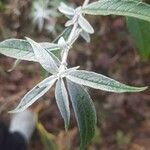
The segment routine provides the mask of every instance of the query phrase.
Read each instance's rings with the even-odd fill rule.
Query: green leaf
[[[138,51],[143,61],[144,60],[148,60],[148,59],[150,55],[150,23],[145,21],[134,18],[129,18],[131,17],[127,18],[127,21],[128,29],[131,34],[132,38],[133,38],[138,49]]]
[[[34,61],[36,62],[38,61],[35,56],[31,45],[30,44],[27,40],[17,39],[10,39],[0,42],[0,53],[6,56],[11,57],[17,59],[30,61]],[[41,46],[49,52],[53,53],[56,57],[59,57],[60,53],[61,50],[56,45],[56,44],[45,42],[44,43],[40,43]]]
[[[58,43],[58,40],[62,37],[66,40],[67,40],[71,32],[72,28],[73,27],[68,27],[66,28],[65,28],[63,32],[52,42],[54,43]]]
[[[38,84],[24,96],[19,104],[14,110],[10,111],[10,113],[17,113],[23,111],[29,107],[31,105],[37,100],[41,97],[52,87],[55,82],[57,78],[54,76],[49,76],[51,77],[47,78]]]
[[[69,104],[69,100],[67,92],[63,79],[60,78],[57,82],[56,84],[55,95],[57,105],[64,120],[65,124],[65,128],[67,131],[70,121],[70,111]]]
[[[49,53],[45,50],[42,46],[31,39],[30,38],[26,38],[27,40],[31,45],[33,49],[35,56],[38,60],[38,61],[44,69],[53,74],[57,73],[58,71],[58,67],[56,63]]]
[[[37,126],[38,131],[41,138],[42,142],[44,146],[44,150],[58,150],[58,146],[56,137],[50,133],[47,132],[41,123],[38,123]]]
[[[134,87],[126,85],[114,80],[103,75],[92,72],[81,70],[76,70],[71,72],[66,75],[67,78],[74,82],[78,84],[84,85],[89,87],[102,90],[112,92],[118,93],[127,92],[139,92],[144,90],[148,87]]]
[[[89,94],[88,93],[83,87],[68,80],[67,81],[68,89],[70,97],[73,107],[75,114],[76,119],[78,124],[80,134],[81,142],[80,146],[81,150],[83,150],[85,147],[92,139],[95,134],[96,120],[96,114],[94,105],[91,99]]]
[[[150,21],[150,5],[145,3],[140,2],[132,0],[99,0],[101,1],[94,2],[86,6],[83,10],[83,11],[85,14],[98,15],[117,15],[133,17],[144,20],[149,21]]]

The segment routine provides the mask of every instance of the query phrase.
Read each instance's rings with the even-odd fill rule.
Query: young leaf
[[[99,0],[101,1],[94,2],[90,4],[85,7],[84,8],[83,12],[86,14],[97,15],[117,15],[133,17],[144,20],[149,21],[150,21],[150,5],[145,3],[140,2],[133,0]]]
[[[41,97],[52,87],[55,82],[57,78],[54,76],[50,76],[52,77],[47,78],[38,84],[24,96],[19,104],[14,110],[10,111],[10,113],[17,113],[23,111],[29,107],[31,105],[37,100]],[[45,87],[44,85],[45,82]]]
[[[90,40],[90,36],[87,32],[83,31],[81,33],[81,37],[88,43],[90,43],[91,39]]]
[[[71,16],[69,15],[73,16],[75,12],[76,11],[72,8],[67,6],[65,3],[61,2],[59,7],[58,8],[61,13],[65,14]]]
[[[48,52],[43,48],[42,47],[41,45],[33,41],[32,39],[28,38],[27,39],[27,40],[31,45],[35,54],[35,55],[37,59],[44,69],[53,74],[57,73],[58,71],[58,67],[56,63]]]
[[[134,40],[140,55],[143,60],[148,60],[148,59],[150,55],[150,22],[148,22],[134,18],[128,17],[127,20],[128,29],[131,34],[131,36],[132,36]]]
[[[65,123],[65,129],[67,130],[69,125],[70,119],[70,114],[69,101],[67,92],[63,79],[60,78],[57,82],[56,85],[55,94],[56,102],[63,118]]]
[[[86,32],[90,34],[93,34],[94,33],[94,29],[93,28],[87,20],[81,15],[80,16],[78,21],[81,28]]]
[[[126,85],[114,80],[107,77],[103,75],[92,72],[81,70],[76,70],[71,72],[66,75],[67,78],[76,83],[79,84],[91,87],[92,88],[98,89],[106,91],[118,93],[127,92],[139,92],[144,90],[148,87],[134,87]]]
[[[76,119],[78,124],[80,134],[81,142],[80,146],[81,150],[83,150],[88,143],[90,142],[93,137],[95,133],[96,121],[96,113],[94,105],[91,99],[89,94],[87,92],[83,87],[68,80],[67,81],[68,89],[70,97],[73,107],[75,114]]]
[[[31,45],[30,44],[27,40],[15,39],[10,39],[0,42],[0,53],[6,56],[11,57],[17,59],[30,61],[34,61],[37,62],[38,60],[36,58]],[[53,53],[55,56],[59,58],[60,52],[61,51],[57,45],[56,47],[56,44],[45,42],[44,43],[40,43],[41,46],[49,52]]]

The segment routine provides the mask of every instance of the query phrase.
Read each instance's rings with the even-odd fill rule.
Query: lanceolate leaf
[[[75,12],[76,11],[72,8],[67,6],[65,3],[61,2],[59,7],[58,8],[60,12],[70,16],[70,15],[73,16]]]
[[[65,124],[65,129],[67,130],[69,125],[70,119],[70,114],[69,101],[67,92],[63,79],[59,79],[56,84],[55,95],[56,101],[59,109],[64,120]]]
[[[87,92],[83,87],[68,80],[67,81],[68,89],[70,97],[73,107],[75,114],[76,119],[78,124],[80,134],[81,142],[80,146],[81,150],[83,150],[88,143],[90,142],[93,137],[95,133],[96,119],[96,114],[94,105],[91,99],[89,94]]]
[[[96,15],[115,15],[128,16],[133,17],[144,20],[150,21],[150,5],[145,3],[140,2],[133,0],[99,0],[99,1],[91,3],[92,4],[86,5],[88,6],[84,8],[83,12],[87,14]]]
[[[33,51],[33,49],[29,42],[27,40],[15,39],[10,39],[0,42],[0,53],[6,56],[11,57],[17,59],[31,61],[35,61],[35,62],[39,61],[37,60]],[[40,43],[41,46],[49,52],[53,53],[56,57],[59,57],[60,53],[61,50],[60,50],[58,46],[56,46],[56,44],[49,43],[47,42],[43,42],[45,43]]]
[[[118,93],[127,92],[139,92],[144,90],[148,87],[134,87],[126,85],[114,80],[107,77],[103,75],[92,72],[81,70],[76,70],[71,72],[66,75],[67,78],[76,83],[83,85],[88,86],[92,88],[98,89],[106,91]]]
[[[134,18],[130,18],[130,16],[127,20],[127,23],[129,31],[134,40],[140,55],[143,60],[147,60],[149,58],[150,54],[150,22],[148,22]]]
[[[0,42],[0,53],[7,56],[17,59],[24,60],[33,61],[37,61],[37,59],[36,59],[31,46],[26,40],[16,39],[9,39],[7,40],[6,40],[2,42]]]
[[[14,110],[10,111],[10,113],[17,113],[23,111],[29,107],[31,105],[37,100],[41,97],[52,87],[55,82],[57,78],[54,76],[50,76],[52,77],[47,78],[38,84],[24,96],[19,104]],[[44,85],[43,83],[45,83],[45,87]]]
[[[32,39],[28,38],[27,39],[28,41],[31,45],[33,49],[35,55],[39,62],[42,66],[44,69],[53,74],[57,73],[58,71],[58,67],[56,63],[49,53],[39,44],[33,41]]]
[[[84,31],[88,33],[93,34],[94,33],[94,29],[93,28],[87,20],[81,15],[79,18],[78,23],[79,21],[79,24]]]

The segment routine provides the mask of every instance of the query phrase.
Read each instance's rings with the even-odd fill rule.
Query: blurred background
[[[105,75],[124,83],[134,85],[150,85],[150,61],[149,57],[150,49],[150,24],[148,24],[134,20],[135,24],[131,23],[134,19],[130,18],[110,16],[106,17],[98,16],[87,16],[88,19],[95,29],[95,33],[91,37],[91,43],[86,43],[82,38],[78,40],[70,52],[68,60],[69,67],[81,65],[81,69],[91,70]],[[92,142],[87,148],[87,150],[150,150],[150,97],[149,90],[140,93],[122,94],[116,94],[90,89],[91,96],[95,104],[98,117],[98,122],[95,136]],[[8,38],[23,38],[26,36],[31,38],[38,42],[45,41],[51,42],[63,31],[66,18],[57,11],[60,1],[63,1],[73,6],[77,6],[82,4],[83,0],[51,0],[42,2],[42,0],[0,0],[0,39],[1,41]],[[79,137],[76,123],[72,109],[71,124],[69,131],[66,133],[64,129],[63,121],[57,108],[54,96],[54,89],[52,89],[44,96],[31,108],[38,113],[39,118],[39,122],[33,136],[28,149],[33,150],[79,150]],[[15,60],[1,55],[0,56],[0,119],[9,125],[10,116],[7,112],[15,107],[19,102],[22,96],[37,83],[47,76],[47,73],[41,69],[40,64],[22,61],[12,72],[8,72]],[[148,39],[144,45],[146,45],[145,49],[139,44],[141,39],[144,41],[145,34],[147,34]],[[44,16],[40,13],[43,9],[47,12]],[[132,32],[136,28],[135,33],[139,33],[137,36]],[[133,37],[139,37],[140,33],[141,37],[137,39]],[[142,25],[142,29],[140,32],[139,30]]]

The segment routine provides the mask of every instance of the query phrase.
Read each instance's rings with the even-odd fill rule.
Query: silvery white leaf
[[[68,20],[65,24],[65,27],[68,27],[74,24],[75,22],[75,20],[74,19],[70,19],[72,20]]]
[[[32,47],[34,52],[37,59],[44,69],[53,74],[57,73],[58,72],[58,68],[55,62],[49,53],[43,48],[42,47],[42,46],[31,39],[30,38],[26,38],[29,43],[30,43]]]
[[[76,11],[72,8],[67,6],[65,3],[61,2],[59,7],[58,8],[60,12],[66,15],[70,15],[73,16],[75,12]]]
[[[144,90],[148,88],[146,87],[135,87],[126,85],[114,80],[103,75],[88,71],[80,70],[76,70],[71,72],[65,77],[67,78],[73,82],[86,86],[93,88],[102,90],[112,92],[118,93],[129,92],[139,92]]]
[[[62,73],[62,77],[64,77],[73,71],[74,71],[80,68],[80,66],[76,66],[76,67],[69,68]]]
[[[80,34],[83,39],[88,43],[90,43],[91,39],[90,40],[90,35],[86,32],[83,30]]]
[[[58,45],[58,44],[51,43],[47,42],[42,42],[44,43],[40,43],[40,44],[52,57],[56,62],[59,67],[60,61],[59,59],[62,51]]]
[[[57,82],[56,84],[55,95],[57,105],[64,120],[65,125],[65,129],[67,130],[70,122],[70,111],[69,104],[69,100],[67,92],[63,79],[60,78]]]
[[[75,32],[75,33],[71,39],[72,39],[70,44],[72,45],[78,38],[80,35],[82,31],[82,29],[81,28],[77,28]]]
[[[17,113],[23,111],[33,104],[33,103],[41,97],[52,87],[55,82],[57,78],[53,76],[52,76],[48,78],[47,78],[38,84],[24,96],[19,104],[14,110],[10,111],[10,113]],[[44,85],[45,83],[45,87]]]
[[[55,61],[58,67],[61,63],[60,60],[58,59],[59,55],[58,57],[55,53],[57,50],[60,54],[61,53],[61,49],[59,48],[58,44],[46,42],[43,42],[39,44],[51,55],[51,56]]]
[[[80,14],[80,18],[79,16],[78,22],[81,28],[85,31],[90,34],[93,34],[94,33],[94,29],[93,28],[87,20],[81,15]]]
[[[67,44],[63,37],[61,37],[58,41],[58,46],[61,48],[59,49],[66,50],[66,48],[68,48]]]
[[[0,42],[0,53],[6,56],[17,59],[31,61],[37,61],[35,56],[33,52],[33,50],[30,44],[26,40],[18,39],[7,39],[7,40]]]
[[[62,51],[61,52],[61,57],[63,57],[64,51],[68,50],[69,48],[68,44],[66,42],[62,36],[58,41],[58,45]]]
[[[58,45],[54,43],[44,42],[40,42],[42,43],[39,43],[43,48],[48,50],[49,49],[51,50],[49,51],[54,51],[59,49]]]

